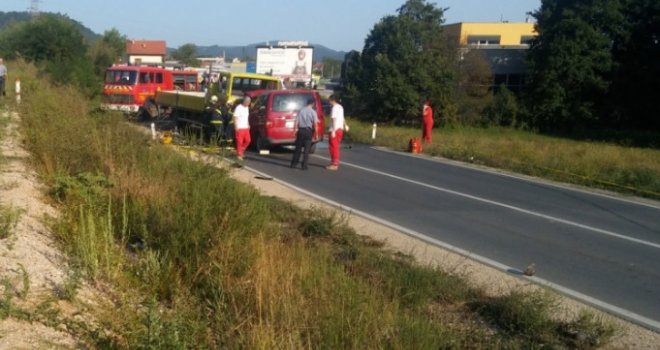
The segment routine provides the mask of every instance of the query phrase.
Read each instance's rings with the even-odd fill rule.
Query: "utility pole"
[[[33,17],[35,17],[39,15],[39,6],[40,0],[31,0],[30,4],[29,11]]]

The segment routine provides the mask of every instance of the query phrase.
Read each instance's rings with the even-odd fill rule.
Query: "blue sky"
[[[99,34],[113,27],[132,39],[166,39],[168,47],[177,47],[188,42],[200,45],[243,45],[271,40],[304,40],[338,50],[360,50],[369,32],[376,22],[385,16],[394,14],[406,0],[253,0],[249,1],[205,0],[39,0],[40,11],[63,13],[80,22]],[[504,20],[513,22],[525,20],[527,12],[537,9],[540,5],[541,0],[439,0],[430,2],[441,8],[450,8],[445,14],[446,23],[484,21],[494,22]],[[25,11],[31,6],[31,0],[0,0],[0,11]]]

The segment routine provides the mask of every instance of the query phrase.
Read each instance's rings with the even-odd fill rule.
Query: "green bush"
[[[620,330],[610,322],[605,321],[590,312],[582,311],[575,320],[559,326],[559,332],[566,340],[566,342],[570,347],[578,349],[595,349],[601,347],[610,341],[614,337],[620,334]]]
[[[68,175],[56,177],[51,188],[51,195],[61,202],[66,200],[73,201],[88,201],[93,198],[103,198],[107,196],[108,190],[112,185],[110,180],[103,175],[94,175],[88,172],[84,172],[73,176]]]
[[[510,126],[516,126],[518,123],[519,108],[516,96],[508,89],[503,85],[497,88],[498,89],[492,102],[485,110],[489,122],[493,125],[509,127]]]
[[[520,335],[531,340],[538,339],[546,339],[552,333],[555,323],[550,317],[550,311],[557,306],[557,298],[546,292],[523,293],[518,291],[514,291],[506,295],[495,298],[485,303],[479,308],[479,312],[505,332],[512,335]]]

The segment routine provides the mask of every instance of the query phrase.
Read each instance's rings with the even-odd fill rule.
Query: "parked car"
[[[253,101],[249,117],[252,145],[255,150],[259,151],[277,146],[293,145],[295,141],[295,132],[294,128],[296,115],[306,104],[311,99],[315,100],[315,109],[319,118],[310,153],[315,151],[316,143],[323,140],[324,130],[324,113],[320,95],[315,90],[301,89],[293,89],[289,90],[277,90],[265,91]]]

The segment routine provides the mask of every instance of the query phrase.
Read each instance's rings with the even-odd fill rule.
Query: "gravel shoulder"
[[[45,189],[40,183],[36,173],[29,168],[29,153],[22,147],[18,126],[18,115],[2,111],[0,117],[9,121],[4,129],[0,128],[0,159],[0,209],[11,210],[19,215],[7,237],[0,240],[0,294],[2,309],[9,315],[0,317],[0,349],[59,349],[86,348],[83,341],[75,338],[69,328],[74,324],[93,324],[93,317],[88,309],[102,298],[91,288],[84,284],[77,289],[77,296],[74,302],[67,301],[61,298],[61,292],[70,278],[72,272],[67,262],[66,256],[58,249],[52,233],[44,222],[49,218],[56,218],[58,214],[57,210],[46,202],[43,194]]]

